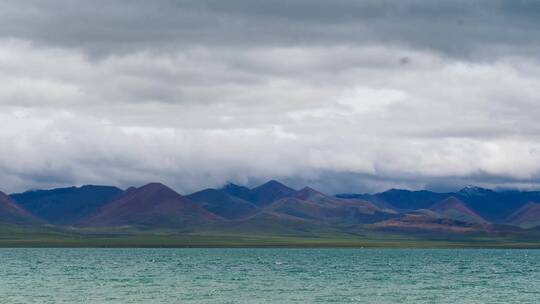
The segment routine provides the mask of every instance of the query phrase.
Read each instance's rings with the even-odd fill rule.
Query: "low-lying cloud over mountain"
[[[181,192],[223,185],[228,181],[251,185],[270,178],[283,179],[293,186],[309,184],[327,192],[374,191],[393,187],[443,189],[453,189],[469,184],[497,187],[539,188],[540,106],[537,91],[540,81],[538,4],[532,1],[377,1],[111,1],[87,4],[81,1],[7,1],[0,3],[0,146],[0,180],[6,191],[89,183],[110,184],[123,187],[149,180],[161,180]]]

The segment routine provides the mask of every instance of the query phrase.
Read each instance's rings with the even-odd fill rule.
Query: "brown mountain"
[[[311,188],[307,187],[287,197],[280,199],[266,207],[262,213],[265,216],[272,215],[278,218],[286,218],[290,219],[295,218],[302,220],[320,221],[331,223],[344,223],[342,224],[353,223],[372,222],[387,218],[391,212],[387,210],[382,210],[371,203],[359,200],[347,200],[330,197]]]
[[[462,222],[471,223],[484,223],[487,221],[466,206],[464,202],[452,196],[437,203],[428,209],[436,213],[442,217]]]
[[[220,218],[204,209],[200,206],[166,186],[159,183],[151,183],[139,188],[130,188],[122,195],[117,199],[103,206],[97,213],[82,221],[80,225],[87,226],[112,227],[125,226],[175,228],[201,225],[222,220]]]
[[[29,224],[36,223],[39,221],[24,209],[16,204],[10,197],[2,192],[0,192],[0,222],[4,223],[17,224]]]
[[[442,233],[457,233],[480,232],[492,231],[492,225],[485,223],[477,223],[463,222],[447,218],[441,218],[433,215],[420,213],[408,213],[410,214],[405,214],[397,218],[387,220],[376,223],[372,227],[378,229],[402,232],[419,232]]]
[[[306,187],[302,189],[293,193],[292,197],[305,201],[309,201],[320,204],[333,204],[337,202],[341,202],[342,200],[332,197],[326,195],[310,187]]]
[[[479,232],[484,232],[492,230],[492,225],[488,224],[484,219],[473,211],[463,202],[455,197],[451,196],[435,204],[428,209],[420,209],[414,212],[403,214],[395,218],[376,223],[373,227],[380,229],[404,232],[411,231],[439,233],[456,233]]]
[[[292,189],[274,180],[268,182],[252,189],[230,183],[224,187],[219,189],[207,189],[193,193],[186,197],[197,203],[207,210],[221,217],[231,220],[243,219],[256,213],[263,207],[296,192]]]
[[[535,227],[540,226],[540,203],[529,202],[525,205],[509,216],[506,220],[507,223],[525,228],[531,228]]]

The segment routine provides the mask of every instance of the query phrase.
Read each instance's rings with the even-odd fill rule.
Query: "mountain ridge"
[[[463,222],[478,223],[483,223],[488,222],[475,212],[468,207],[467,207],[465,203],[454,196],[451,196],[443,200],[430,207],[429,210],[431,210],[446,218]]]
[[[530,191],[497,191],[476,187],[467,187],[455,192],[438,193],[426,190],[414,191],[395,189],[373,194],[341,194],[330,196],[308,186],[297,191],[275,180],[271,180],[258,186],[251,188],[230,183],[220,188],[208,188],[186,195],[182,195],[160,183],[149,183],[140,187],[130,187],[124,190],[109,186],[85,186],[29,191],[9,196],[15,205],[28,212],[30,216],[43,222],[61,227],[67,225],[82,227],[137,227],[147,229],[187,229],[213,225],[246,227],[247,223],[257,226],[257,221],[263,221],[273,227],[284,225],[301,227],[307,224],[334,227],[368,227],[385,229],[391,226],[395,229],[419,229],[457,232],[484,230],[491,224],[501,227],[508,225],[529,229],[540,226],[540,215],[536,215],[537,206],[528,204],[524,200],[538,197],[540,202],[540,192]]]
[[[202,223],[221,220],[218,216],[210,213],[195,203],[166,186],[160,183],[150,183],[138,188],[130,188],[124,192],[121,196],[105,205],[94,214],[83,220],[78,224],[81,226],[89,226],[93,227],[100,226],[108,227],[123,226],[156,227],[163,227],[184,228],[190,225],[197,225]]]
[[[10,196],[16,203],[24,208],[34,216],[41,218],[52,224],[67,225],[73,224],[92,213],[122,193],[122,190],[114,186],[92,185],[86,185],[79,187],[71,187],[57,188],[46,190],[33,190],[20,193],[11,194]]]

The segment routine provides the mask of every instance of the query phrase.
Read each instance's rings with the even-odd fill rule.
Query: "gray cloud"
[[[509,48],[513,51],[535,53],[538,49],[539,34],[537,30],[540,10],[536,1],[420,1],[416,0],[398,1],[355,1],[351,0],[329,1],[282,0],[268,1],[235,0],[231,1],[208,0],[186,1],[159,0],[155,1],[108,1],[86,2],[62,0],[43,1],[35,0],[22,1],[6,0],[0,7],[0,36],[8,38],[16,37],[42,43],[83,49],[88,53],[132,52],[141,49],[174,50],[178,47],[187,45],[230,46],[271,46],[316,45],[394,43],[412,47],[421,47],[459,56],[481,56],[497,54]]]
[[[89,183],[104,183],[125,186],[159,180],[185,192],[230,181],[252,185],[270,178],[282,179],[297,187],[307,183],[330,192],[375,191],[395,187],[447,189],[473,183],[488,186],[538,188],[540,167],[539,156],[540,106],[536,88],[540,87],[540,70],[536,10],[533,1],[331,1],[101,1],[90,3],[67,1],[7,1],[0,3],[0,123],[0,145],[7,148],[0,151],[0,187],[6,191]]]

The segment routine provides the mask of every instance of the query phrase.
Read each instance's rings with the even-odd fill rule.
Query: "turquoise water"
[[[528,250],[450,250],[386,249],[0,249],[0,303],[237,303],[488,303],[540,303],[540,251]]]

